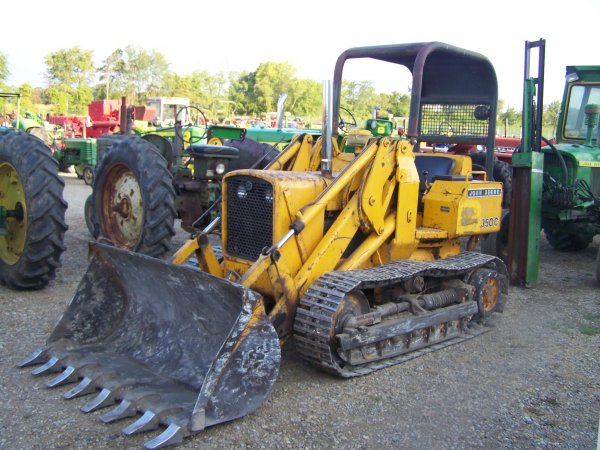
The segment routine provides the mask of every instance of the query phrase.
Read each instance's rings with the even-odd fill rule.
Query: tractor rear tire
[[[593,235],[586,235],[572,234],[548,229],[544,229],[545,236],[550,245],[557,250],[564,251],[578,251],[587,248],[593,239]]]
[[[510,207],[512,192],[512,169],[509,164],[494,157],[493,172],[493,176],[495,181],[503,182],[503,198],[502,207],[506,209]],[[472,164],[477,167],[478,170],[485,170],[486,152],[482,151],[476,151],[469,155],[472,160]]]
[[[44,128],[42,127],[32,127],[28,129],[27,128],[27,133],[38,138],[44,142],[45,144],[49,144],[51,141],[49,138],[48,134]]]
[[[64,236],[67,226],[65,222],[65,213],[67,205],[63,198],[64,181],[58,176],[58,162],[53,158],[49,148],[41,140],[26,133],[14,132],[0,138],[0,206],[6,211],[10,211],[12,217],[6,218],[6,230],[8,234],[0,238],[0,282],[12,289],[42,289],[56,276],[56,271],[61,265],[60,258],[65,249]]]
[[[106,150],[96,169],[94,178],[91,211],[89,215],[92,219],[94,236],[99,240],[106,240],[119,247],[156,257],[161,257],[169,250],[171,237],[175,234],[174,221],[177,215],[175,207],[175,192],[173,187],[171,174],[167,168],[167,162],[159,153],[153,145],[138,137],[130,137],[116,142]],[[97,220],[97,227],[93,222]]]
[[[90,194],[87,198],[84,207],[84,216],[87,228],[91,235],[95,238],[97,237],[99,233],[98,228],[98,224],[97,220],[94,216],[93,199],[93,194]]]

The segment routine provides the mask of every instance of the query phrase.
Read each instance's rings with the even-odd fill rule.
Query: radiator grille
[[[476,118],[476,110],[479,111],[486,109],[484,105],[463,104],[423,104],[421,107],[421,113],[420,136],[466,137],[486,138],[488,134],[489,119],[480,120]]]
[[[249,176],[232,176],[227,179],[227,237],[226,250],[228,255],[248,260],[257,260],[263,248],[272,246],[273,236],[273,190],[271,184],[263,180]]]

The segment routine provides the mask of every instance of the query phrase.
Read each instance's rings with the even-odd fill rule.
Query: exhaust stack
[[[332,85],[331,80],[323,80],[323,98],[322,121],[322,150],[321,171],[323,176],[331,176],[332,170],[332,113],[333,109],[332,96]]]
[[[287,93],[282,93],[279,97],[277,103],[277,129],[283,129],[284,104],[287,98]]]

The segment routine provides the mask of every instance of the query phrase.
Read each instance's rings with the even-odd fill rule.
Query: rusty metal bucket
[[[146,443],[146,448],[156,448],[181,442],[188,435],[209,426],[241,417],[254,411],[268,396],[277,377],[280,363],[280,348],[277,335],[266,315],[260,295],[241,286],[187,267],[172,265],[158,259],[91,242],[89,266],[68,308],[49,338],[46,346],[19,363],[19,367],[40,364],[31,374],[38,375],[62,372],[46,382],[48,388],[79,381],[77,386],[63,394],[66,399],[101,391],[81,411],[88,412],[120,403],[100,418],[106,422],[142,415],[122,430],[126,435],[167,426],[161,434]]]

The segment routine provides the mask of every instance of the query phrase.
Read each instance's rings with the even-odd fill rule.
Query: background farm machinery
[[[155,97],[149,99],[147,106],[127,106],[125,99],[120,100],[97,100],[89,104],[87,117],[48,116],[48,122],[54,126],[52,144],[55,158],[60,162],[61,171],[73,166],[79,178],[91,186],[95,167],[104,150],[122,135],[135,134],[141,136],[152,135],[149,139],[154,139],[155,134],[173,142],[175,138],[175,120],[182,124],[179,131],[184,145],[200,141],[206,133],[206,119],[198,108],[189,107],[189,99],[174,97]],[[168,151],[169,147],[162,145],[162,151]],[[170,158],[174,155],[170,154],[164,156]]]

